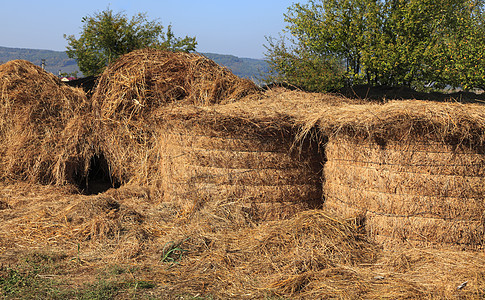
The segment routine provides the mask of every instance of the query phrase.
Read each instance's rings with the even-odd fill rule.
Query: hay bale
[[[485,154],[471,151],[463,147],[453,149],[450,145],[436,143],[396,142],[387,143],[384,148],[376,144],[347,138],[331,138],[326,147],[327,160],[325,167],[326,178],[324,188],[327,207],[331,207],[342,215],[351,216],[356,213],[365,214],[367,230],[373,235],[382,235],[401,239],[420,240],[432,242],[478,245],[483,243],[484,226],[483,219],[485,204],[483,200],[485,195]]]
[[[484,244],[485,184],[485,107],[480,105],[467,105],[455,103],[438,103],[417,101],[392,102],[382,105],[351,105],[320,113],[320,119],[313,117],[312,124],[318,126],[327,139],[324,187],[325,206],[345,217],[360,215],[365,218],[367,231],[372,235],[408,240],[476,246]]]
[[[74,181],[86,171],[86,161],[93,150],[89,142],[91,138],[91,119],[83,115],[89,108],[85,94],[82,90],[65,86],[58,78],[27,61],[21,60],[16,60],[0,65],[0,179],[4,180],[8,179],[21,180],[32,182],[62,184]]]
[[[134,119],[126,117],[118,119],[100,118],[100,150],[109,163],[111,176],[122,184],[129,183],[153,188],[155,192],[161,195],[163,192],[161,175],[164,171],[161,165],[161,161],[165,154],[161,151],[163,134],[159,134],[160,128],[166,128],[166,117],[174,114],[179,109],[185,113],[189,110],[218,112],[218,115],[228,119],[253,121],[263,128],[273,127],[278,128],[282,126],[293,127],[290,131],[295,132],[297,127],[301,126],[301,120],[310,112],[316,112],[323,106],[337,106],[348,100],[336,96],[276,89],[267,91],[262,94],[250,95],[237,101],[226,104],[215,104],[208,106],[181,105],[177,103],[168,103]],[[195,111],[192,118],[197,118]]]
[[[177,102],[204,105],[225,102],[232,102],[258,90],[257,86],[250,80],[237,77],[227,69],[218,65],[213,61],[199,54],[177,53],[156,50],[145,49],[132,52],[123,56],[107,68],[99,79],[99,83],[93,96],[93,100],[100,109],[100,113],[103,118],[132,118],[147,114],[153,110],[168,103]]]
[[[166,112],[160,127],[159,138],[162,159],[163,189],[167,198],[180,203],[188,210],[192,210],[207,201],[221,200],[240,203],[253,220],[265,220],[289,217],[298,211],[319,207],[322,203],[320,175],[321,169],[320,163],[321,157],[315,148],[309,146],[301,153],[292,147],[296,130],[288,120],[281,119],[263,120],[232,116],[218,111],[192,107],[185,107]]]

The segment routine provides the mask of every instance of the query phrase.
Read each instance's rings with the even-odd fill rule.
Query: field
[[[485,111],[480,104],[410,100],[375,103],[333,95],[308,93],[277,88],[263,91],[207,59],[194,55],[176,55],[145,50],[126,55],[104,72],[91,99],[81,90],[63,86],[56,79],[23,60],[0,65],[0,296],[6,299],[285,299],[401,299],[480,299],[485,297],[485,255],[483,251],[483,185],[485,126]]]

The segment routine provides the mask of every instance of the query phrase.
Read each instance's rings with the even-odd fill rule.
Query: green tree
[[[340,66],[343,71],[344,82],[348,85],[362,84],[377,85],[407,86],[422,90],[432,87],[441,88],[447,85],[460,86],[468,89],[476,87],[483,88],[485,80],[485,64],[483,46],[485,42],[484,16],[483,12],[484,0],[310,0],[306,5],[295,4],[289,8],[284,20],[288,23],[279,42],[269,37],[266,56],[273,73],[289,81],[320,81],[321,90],[328,90],[330,86],[326,82],[330,74],[315,72],[310,76],[312,64]],[[296,65],[307,66],[299,71],[301,75],[296,79],[293,73],[296,59]],[[326,68],[336,75],[343,72],[335,68]],[[315,86],[314,82],[307,84]]]
[[[381,8],[382,22],[378,40],[379,45],[374,52],[375,57],[373,61],[365,60],[365,68],[374,72],[374,81],[380,84],[406,86],[418,89],[424,89],[429,86],[442,87],[455,81],[451,76],[438,76],[439,69],[445,64],[449,66],[452,61],[446,61],[446,54],[451,52],[449,40],[462,40],[465,26],[460,26],[457,20],[463,17],[471,3],[467,0],[390,0],[383,3]],[[470,22],[470,27],[477,27]]]
[[[437,43],[431,57],[433,61],[431,64],[437,82],[442,82],[455,87],[461,87],[465,89],[472,89],[474,88],[485,89],[485,53],[484,49],[485,41],[485,26],[484,1],[467,1],[465,5],[457,5],[453,13],[448,16],[447,20],[452,25],[441,27],[439,34],[441,36],[440,43]]]
[[[326,91],[341,88],[344,83],[344,68],[330,56],[312,51],[304,43],[292,44],[292,49],[288,48],[284,38],[277,40],[269,37],[266,41],[270,44],[266,47],[267,51],[266,56],[266,60],[269,66],[269,70],[264,79],[265,82],[270,83],[274,82],[281,83],[288,83],[304,89],[308,91]]]
[[[378,7],[378,0],[329,0],[325,1],[309,1],[307,5],[295,4],[288,8],[288,13],[284,15],[287,25],[283,35],[279,42],[269,37],[268,40],[266,58],[273,72],[291,83],[299,76],[300,81],[310,80],[315,82],[309,85],[316,87],[320,86],[319,90],[329,90],[340,87],[344,84],[350,85],[360,83],[364,74],[362,68],[362,50],[369,37],[368,28],[376,27]],[[287,72],[295,69],[287,67],[296,65],[305,67],[299,68],[297,72]],[[289,37],[290,45],[285,45],[284,36]],[[298,86],[306,87],[303,83],[299,81]],[[305,69],[314,72],[306,73]],[[315,63],[319,65],[311,67]]]
[[[73,35],[64,35],[68,42],[67,51],[68,56],[77,60],[80,69],[84,75],[96,75],[102,72],[107,65],[122,55],[130,52],[134,50],[148,47],[168,50],[173,51],[184,51],[186,52],[195,51],[197,43],[195,37],[176,38],[173,32],[170,24],[165,32],[163,27],[157,20],[151,21],[148,20],[146,14],[139,13],[130,19],[123,13],[115,13],[109,8],[103,11],[97,12],[92,16],[82,17],[82,31],[78,39]]]

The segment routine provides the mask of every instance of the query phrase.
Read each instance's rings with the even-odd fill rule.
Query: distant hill
[[[78,71],[81,76],[77,64],[75,60],[69,58],[65,52],[60,51],[29,49],[14,48],[0,47],[0,64],[12,60],[19,59],[23,59],[31,62],[39,66],[41,65],[41,60],[45,58],[46,70],[53,73],[57,75],[59,70],[64,73],[70,73]]]
[[[200,53],[203,55],[219,64],[228,68],[235,74],[240,77],[243,77],[251,79],[257,82],[259,82],[262,74],[267,72],[269,68],[267,62],[261,59],[241,58],[231,55],[225,55],[210,53]]]
[[[45,58],[46,70],[57,75],[59,72],[66,73],[78,72],[78,76],[82,76],[75,60],[69,58],[64,51],[41,50],[16,48],[0,47],[0,63],[4,63],[11,60],[22,59],[29,61],[40,66],[42,62]],[[200,53],[203,55],[221,65],[226,67],[238,76],[252,79],[258,83],[262,73],[266,72],[268,69],[267,63],[263,60],[258,59],[242,58],[230,55],[225,55],[210,53]]]

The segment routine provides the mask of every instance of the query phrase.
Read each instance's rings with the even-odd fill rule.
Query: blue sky
[[[170,24],[176,36],[183,37],[187,35],[196,37],[198,42],[197,51],[236,55],[240,57],[263,58],[265,50],[263,46],[266,42],[265,36],[277,36],[285,26],[283,14],[287,12],[287,8],[296,2],[303,3],[307,1],[289,0],[246,0],[242,1],[220,0],[159,0],[125,0],[121,1],[89,0],[78,1],[72,0],[57,1],[23,0],[0,0],[0,46],[8,47],[59,50],[65,50],[67,43],[62,34],[73,34],[78,36],[82,26],[81,18],[103,10],[109,7],[116,12],[124,11],[130,17],[139,12],[146,12],[149,20],[158,19],[165,27]]]

